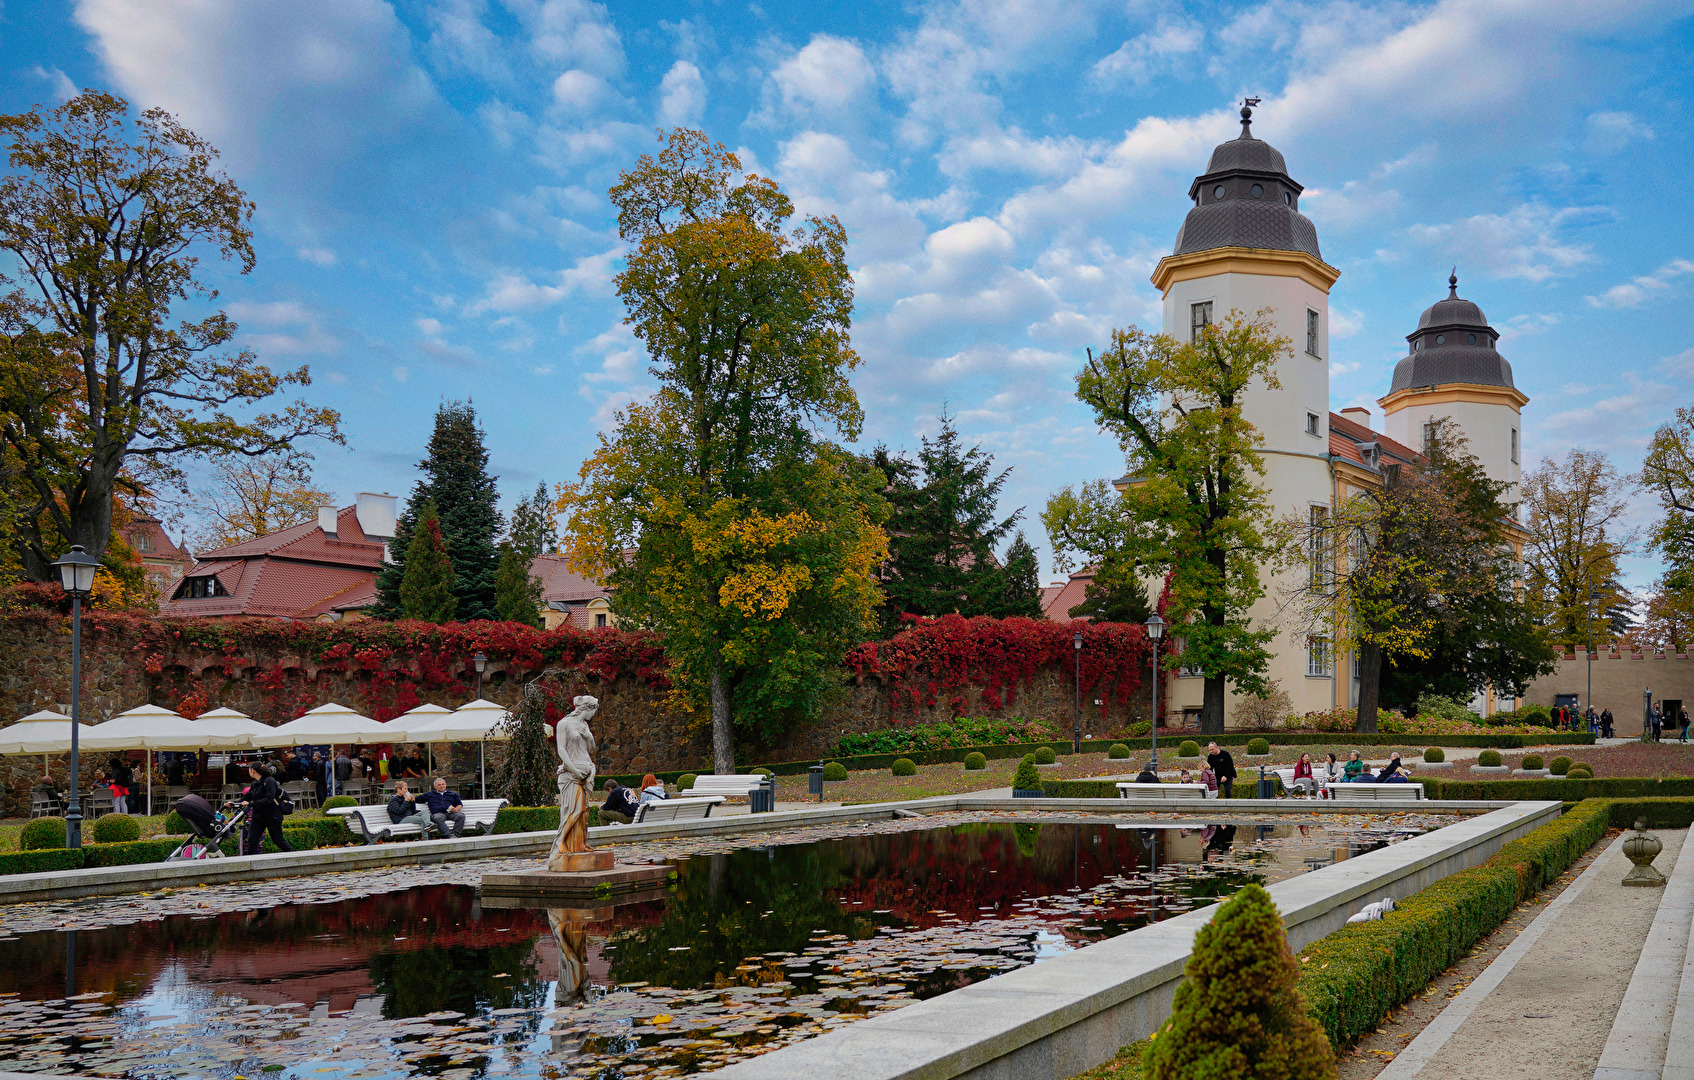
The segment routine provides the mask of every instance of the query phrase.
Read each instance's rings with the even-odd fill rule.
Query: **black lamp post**
[[[477,652],[472,659],[477,676],[476,697],[477,701],[482,698],[483,678],[488,662],[488,657],[481,652]]]
[[[1159,714],[1157,701],[1159,664],[1157,660],[1158,644],[1162,636],[1165,625],[1164,620],[1155,613],[1144,624],[1148,637],[1152,643],[1152,696],[1151,757],[1150,768],[1157,772],[1157,733]]]
[[[78,848],[82,845],[79,764],[81,613],[82,600],[90,594],[100,562],[87,554],[82,545],[73,545],[70,551],[53,565],[59,569],[62,587],[72,600],[71,736],[70,763],[70,791],[66,817],[67,848]]]
[[[1083,635],[1079,629],[1073,634],[1073,648],[1075,656],[1075,710],[1073,724],[1073,754],[1080,754],[1080,657],[1083,644]]]

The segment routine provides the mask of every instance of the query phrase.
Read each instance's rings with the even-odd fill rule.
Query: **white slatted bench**
[[[1330,785],[1328,789],[1332,799],[1343,801],[1413,801],[1422,800],[1424,796],[1422,785],[1414,782],[1398,783],[1350,782]]]
[[[714,806],[726,801],[720,794],[706,797],[669,799],[660,801],[651,801],[640,804],[632,820],[633,824],[708,818]]]
[[[762,786],[765,778],[758,774],[704,774],[697,776],[693,786],[688,792],[682,793],[682,797],[697,797],[720,796],[748,797],[753,790]]]
[[[433,825],[419,826],[414,823],[397,824],[391,821],[385,804],[377,806],[340,807],[331,809],[328,813],[346,818],[349,830],[365,844],[391,839],[422,837],[435,830]],[[485,834],[491,832],[499,809],[508,804],[506,799],[487,799],[483,800],[463,800],[462,807],[465,818],[463,835]]]
[[[1205,798],[1207,787],[1203,784],[1181,784],[1118,782],[1115,786],[1121,798]]]
[[[1274,775],[1280,778],[1284,791],[1290,794],[1294,794],[1294,769],[1290,767],[1285,769],[1273,769],[1267,770],[1266,776]],[[1327,782],[1315,774],[1308,778],[1312,784],[1312,793],[1317,794],[1327,786]]]

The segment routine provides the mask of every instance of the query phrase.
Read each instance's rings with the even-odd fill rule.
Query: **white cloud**
[[[419,343],[418,348],[427,357],[444,364],[461,367],[479,367],[486,366],[484,361],[469,347],[427,340]]]
[[[1166,19],[1160,22],[1157,27],[1125,42],[1114,52],[1098,61],[1092,68],[1092,74],[1098,82],[1108,85],[1127,83],[1138,86],[1144,84],[1152,77],[1169,69],[1169,61],[1196,53],[1204,40],[1204,30],[1195,24]]]
[[[1076,136],[1033,138],[1016,129],[1004,130],[992,127],[974,135],[956,137],[947,143],[938,157],[938,167],[948,176],[961,176],[977,169],[984,169],[1033,174],[1041,176],[1060,176],[1074,173],[1097,149]]]
[[[507,271],[498,272],[487,284],[483,297],[467,305],[465,314],[472,316],[493,312],[508,313],[542,308],[554,304],[580,290],[600,294],[608,292],[612,275],[609,264],[623,252],[620,245],[598,254],[579,258],[573,267],[556,272],[556,284],[538,284],[523,274]]]
[[[591,111],[610,90],[604,80],[597,76],[578,69],[562,72],[553,82],[552,95],[555,104],[569,110],[586,113]]]
[[[660,84],[659,120],[665,125],[672,126],[698,122],[704,111],[706,100],[706,90],[699,67],[688,61],[678,60],[665,75]]]
[[[1589,151],[1597,153],[1615,153],[1634,141],[1649,141],[1655,138],[1653,129],[1629,112],[1609,111],[1591,114],[1586,121],[1587,133],[1585,146]]]
[[[335,265],[337,261],[337,255],[333,250],[322,247],[304,247],[296,250],[297,257],[304,261],[323,267]]]
[[[444,327],[440,320],[430,317],[423,317],[415,320],[416,325],[421,333],[430,338],[438,337]]]
[[[1562,234],[1568,229],[1611,217],[1608,210],[1598,207],[1553,208],[1539,202],[1524,203],[1503,214],[1481,214],[1438,225],[1414,225],[1407,231],[1412,241],[1440,256],[1457,259],[1461,264],[1477,267],[1494,278],[1522,278],[1535,283],[1548,280],[1594,258],[1588,245],[1571,241]]]
[[[1330,310],[1329,336],[1331,340],[1343,340],[1354,336],[1363,328],[1365,321],[1365,313],[1361,310],[1333,306]]]
[[[394,380],[401,383],[405,383],[409,380],[410,372],[407,367],[398,365],[393,367],[392,372],[392,376]]]
[[[517,12],[531,32],[530,49],[538,59],[564,67],[575,66],[605,77],[614,77],[622,72],[625,58],[620,37],[604,4],[581,0],[510,0],[507,6]]]
[[[65,73],[56,66],[50,68],[37,65],[32,70],[32,74],[48,83],[52,94],[58,103],[62,103],[78,95],[78,89]]]
[[[1550,313],[1522,313],[1509,318],[1503,323],[1494,324],[1499,333],[1499,339],[1503,342],[1526,336],[1538,334],[1560,323],[1561,319],[1559,315]]]
[[[496,82],[510,82],[511,75],[502,52],[501,40],[483,23],[482,18],[487,9],[486,0],[440,0],[428,9],[427,18],[432,30],[428,45],[430,51],[441,63],[460,68]]]
[[[1597,296],[1592,295],[1585,298],[1589,305],[1596,308],[1632,308],[1640,305],[1651,297],[1670,289],[1675,279],[1687,274],[1694,274],[1694,260],[1679,258],[1668,262],[1650,274],[1635,277],[1629,282],[1614,286]]]
[[[875,83],[875,71],[861,48],[853,41],[826,34],[816,34],[804,48],[776,68],[771,77],[787,105],[832,111],[840,110],[852,104]]]

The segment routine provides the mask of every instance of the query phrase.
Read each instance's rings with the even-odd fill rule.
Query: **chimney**
[[[1360,406],[1351,406],[1341,410],[1342,416],[1364,427],[1368,430],[1371,429],[1371,413],[1368,408]]]
[[[338,508],[332,505],[322,505],[317,508],[317,524],[327,537],[336,539],[338,524]]]
[[[368,540],[385,542],[394,538],[396,526],[396,496],[377,493],[359,493],[356,497],[356,516],[360,527]]]

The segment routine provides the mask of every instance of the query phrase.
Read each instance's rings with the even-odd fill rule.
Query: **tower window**
[[[1264,190],[1262,185],[1256,183],[1250,186],[1250,193],[1251,197],[1256,198],[1262,197]]]
[[[1510,430],[1510,461],[1515,464],[1519,462],[1519,431],[1514,428]]]
[[[1202,341],[1204,329],[1213,324],[1213,301],[1191,304],[1191,340],[1195,343]]]
[[[1320,420],[1318,414],[1311,412],[1307,412],[1306,417],[1306,433],[1310,435],[1316,436],[1320,434]]]
[[[1316,311],[1308,309],[1306,323],[1306,350],[1309,355],[1318,357],[1319,316]]]
[[[1285,204],[1291,206],[1293,201],[1293,196],[1291,192],[1284,191]]]
[[[1214,200],[1220,200],[1224,198],[1226,191],[1225,186],[1221,184],[1214,186],[1213,193]]]
[[[1445,340],[1444,335],[1437,335],[1435,339],[1435,344],[1439,345],[1444,344]]]
[[[1467,340],[1469,344],[1477,344],[1477,336],[1473,333],[1467,335]]]

